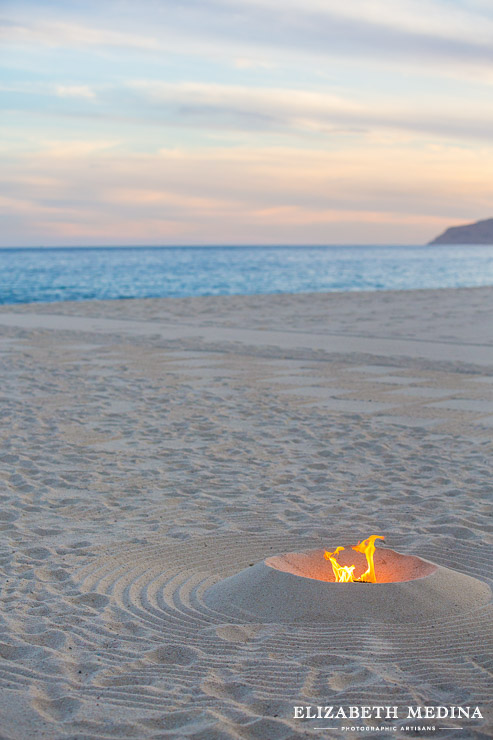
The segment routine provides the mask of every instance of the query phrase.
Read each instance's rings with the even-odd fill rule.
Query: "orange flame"
[[[375,583],[377,582],[374,565],[375,541],[377,539],[385,540],[383,536],[373,535],[350,548],[365,555],[367,562],[367,569],[359,578],[355,578],[353,574],[356,565],[346,566],[341,566],[337,561],[336,556],[346,548],[340,546],[333,552],[325,551],[324,556],[326,560],[330,561],[333,570],[335,581],[339,583],[356,582],[362,582]]]
[[[332,553],[325,550],[324,557],[331,562],[336,582],[340,582],[342,583],[354,581],[353,573],[355,566],[340,566],[337,562],[336,557],[338,553],[344,549],[344,547],[340,546]]]

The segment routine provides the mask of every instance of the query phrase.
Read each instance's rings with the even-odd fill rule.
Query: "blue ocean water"
[[[339,246],[317,247],[204,247],[18,248],[0,248],[0,304],[53,301],[237,294],[436,288],[493,285],[493,246]]]

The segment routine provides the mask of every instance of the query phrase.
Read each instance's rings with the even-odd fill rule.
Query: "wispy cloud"
[[[112,150],[55,158],[47,153],[28,156],[4,169],[0,181],[0,209],[9,217],[12,233],[17,231],[16,243],[31,242],[37,227],[49,243],[83,244],[89,238],[102,243],[233,243],[262,242],[311,243],[380,241],[423,242],[451,221],[479,218],[484,207],[493,197],[487,150],[474,153],[468,150],[432,149],[417,160],[415,152],[379,146],[372,149],[325,152],[290,148],[171,150],[163,149],[159,155],[130,155]],[[382,167],[382,161],[392,161],[392,168]],[[461,173],[460,182],[454,177],[457,167]]]
[[[490,140],[493,127],[493,104],[489,101],[479,101],[466,112],[457,109],[455,101],[444,99],[436,102],[426,98],[410,103],[380,97],[374,98],[371,104],[327,93],[285,88],[251,87],[196,83],[166,83],[154,81],[137,81],[129,83],[130,88],[149,100],[161,105],[162,122],[176,120],[186,125],[200,127],[214,124],[221,128],[228,127],[250,130],[287,130],[325,134],[359,132],[369,133],[376,130],[391,129],[429,134],[437,137],[479,139]],[[141,112],[146,116],[146,108],[142,107]]]
[[[56,93],[59,97],[66,98],[80,98],[90,100],[95,98],[95,94],[94,90],[87,85],[56,85]]]
[[[91,0],[74,4],[56,0],[21,0],[4,6],[1,38],[8,50],[1,89],[5,111],[1,130],[0,208],[4,221],[3,243],[98,243],[364,242],[424,242],[447,222],[490,215],[492,199],[493,131],[493,7],[488,0],[290,0],[159,0],[142,0],[137,7],[122,0]]]
[[[41,96],[91,103],[89,108],[44,108],[44,115],[66,116],[83,121],[92,118],[111,125],[115,123],[193,129],[212,138],[215,131],[223,135],[226,130],[247,134],[253,132],[324,138],[350,135],[373,136],[379,132],[400,132],[414,137],[424,135],[438,140],[443,139],[490,141],[493,128],[493,99],[482,96],[470,101],[467,106],[458,106],[454,96],[416,93],[410,100],[408,95],[368,95],[366,91],[352,91],[352,96],[332,93],[325,90],[313,91],[293,88],[183,81],[167,82],[155,80],[127,80],[122,86],[100,85],[98,90],[88,85],[69,85],[20,83],[0,86],[5,91],[25,94],[24,108],[28,105],[28,97],[33,95],[35,111]],[[95,143],[98,148],[109,146],[109,142]]]
[[[490,3],[452,3],[448,0],[375,0],[369,3],[365,0],[353,0],[349,3],[342,3],[338,0],[306,0],[302,3],[297,0],[284,0],[283,9],[291,18],[310,16],[332,20],[345,19],[353,23],[355,29],[360,29],[366,25],[373,29],[392,29],[413,37],[439,38],[460,41],[468,41],[474,44],[487,44],[493,39],[493,9]],[[232,11],[243,5],[253,13],[267,9],[282,15],[277,0],[223,0],[212,5],[227,7]]]
[[[147,49],[160,49],[160,44],[154,37],[121,31],[116,31],[109,28],[85,25],[81,23],[50,20],[19,21],[19,22],[4,20],[0,24],[0,39],[5,43],[27,45],[37,44],[55,48],[60,47],[76,48],[87,47],[113,47]]]
[[[65,139],[67,140],[43,141],[40,146],[43,155],[54,159],[58,158],[60,159],[86,157],[93,154],[98,154],[106,150],[112,149],[118,145],[118,141],[112,140],[77,140]]]
[[[102,193],[103,202],[127,206],[139,209],[151,208],[152,209],[170,207],[176,212],[183,212],[208,213],[237,208],[242,205],[230,199],[210,198],[199,196],[195,196],[163,190],[152,190],[145,188],[118,187],[120,188],[111,188]]]
[[[151,52],[227,56],[241,68],[249,68],[260,53],[265,57],[261,63],[267,67],[280,60],[278,54],[301,54],[321,59],[348,58],[366,58],[369,63],[399,61],[415,68],[447,74],[462,67],[487,68],[493,60],[493,12],[482,4],[451,3],[447,0],[353,0],[349,4],[336,0],[288,0],[280,7],[278,0],[205,0],[201,3],[164,0],[159,4],[143,0],[137,13],[131,18],[122,3],[112,2],[102,5],[88,2],[87,11],[92,23],[82,21],[80,15],[68,8],[68,19],[60,20],[55,16],[43,19],[20,12],[15,19],[6,19],[0,27],[0,37],[5,43],[66,48],[122,48]]]
[[[246,57],[240,57],[234,59],[233,63],[235,68],[244,70],[259,69],[269,70],[277,66],[272,62],[268,62],[261,59],[250,58]]]

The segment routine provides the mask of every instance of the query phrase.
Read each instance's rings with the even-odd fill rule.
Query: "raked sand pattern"
[[[341,620],[317,624],[270,623],[216,610],[203,596],[213,584],[276,553],[336,545],[377,533],[386,534],[386,547],[418,555],[492,585],[491,476],[493,409],[493,289],[475,289],[341,295],[264,296],[6,306],[0,312],[0,353],[3,414],[0,503],[2,589],[0,613],[0,739],[109,738],[283,739],[303,737],[355,737],[363,734],[317,729],[320,722],[293,720],[294,704],[479,705],[486,717],[478,722],[435,721],[437,738],[493,737],[491,709],[493,611],[490,604],[406,625],[364,618],[358,628]]]

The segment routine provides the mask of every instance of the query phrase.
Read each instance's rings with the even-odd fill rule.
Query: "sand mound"
[[[470,612],[491,601],[491,589],[479,580],[414,556],[407,556],[389,549],[380,549],[375,552],[375,567],[380,583],[334,583],[331,571],[323,557],[323,550],[312,550],[305,553],[289,553],[268,558],[212,586],[204,595],[204,601],[209,607],[233,616],[248,615],[263,621],[280,623],[334,621],[341,624],[369,620],[396,623],[428,622],[455,614]]]

